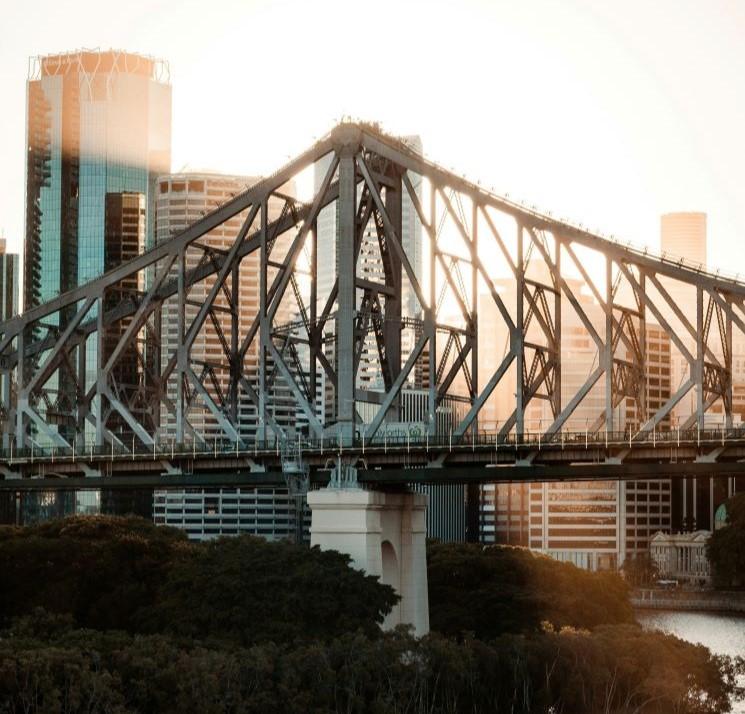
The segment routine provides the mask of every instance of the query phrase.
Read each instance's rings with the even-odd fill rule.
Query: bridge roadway
[[[326,485],[337,459],[356,466],[358,482],[379,488],[397,488],[414,483],[428,484],[605,480],[637,480],[699,476],[745,476],[745,427],[730,430],[652,432],[641,437],[620,433],[561,433],[546,441],[538,434],[527,434],[517,439],[512,435],[482,434],[458,438],[448,435],[433,437],[381,437],[367,443],[362,437],[344,445],[332,437],[319,440],[300,439],[284,447],[275,441],[256,442],[251,449],[242,449],[224,442],[181,445],[170,442],[158,442],[151,450],[126,450],[122,445],[105,447],[0,450],[0,491],[142,488],[173,488],[285,486],[283,467],[300,457],[313,485]]]

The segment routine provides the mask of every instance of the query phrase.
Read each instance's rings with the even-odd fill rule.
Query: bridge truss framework
[[[552,417],[539,437],[554,442],[597,383],[604,384],[604,403],[587,428],[591,434],[616,433],[615,412],[621,400],[632,400],[643,416],[628,443],[648,440],[687,394],[695,394],[695,408],[679,430],[705,429],[705,414],[718,404],[725,430],[733,427],[733,330],[745,333],[745,284],[684,263],[652,256],[501,198],[431,162],[372,125],[344,123],[271,176],[221,206],[182,233],[96,279],[0,325],[0,371],[4,386],[2,416],[5,457],[12,443],[17,458],[42,445],[73,452],[76,444],[146,451],[164,443],[207,445],[211,440],[193,424],[197,407],[209,415],[214,441],[246,453],[257,440],[292,441],[286,425],[278,422],[269,403],[272,385],[281,380],[307,423],[309,439],[334,438],[339,445],[375,440],[402,417],[402,391],[412,384],[425,393],[427,437],[443,436],[436,417],[449,403],[462,405],[451,417],[447,431],[458,441],[480,432],[483,409],[499,384],[513,374],[515,409],[497,428],[497,440],[526,434],[526,408],[535,400],[546,400]],[[650,411],[647,396],[647,324],[651,316],[688,364],[687,376],[660,407]],[[562,389],[562,312],[569,305],[597,348],[597,364],[574,394]],[[479,295],[488,293],[510,336],[505,356],[489,375],[479,356]],[[338,225],[335,280],[329,294],[318,294],[319,240],[319,213],[331,206]],[[425,270],[418,274],[402,242],[403,197],[414,207],[428,246]],[[241,329],[240,284],[247,257],[258,254],[259,306],[247,329]],[[298,201],[287,188],[300,174],[325,158],[328,168],[310,202]],[[358,377],[367,335],[374,335],[380,386],[361,388]],[[365,234],[374,236],[382,277],[373,281],[359,266]],[[210,231],[237,219],[240,226],[229,249],[217,249],[204,240]],[[579,275],[604,315],[602,325],[590,317],[566,270]],[[208,360],[193,347],[205,328],[217,336],[221,352]],[[696,315],[685,314],[669,288],[674,282],[695,293]],[[258,422],[251,438],[240,426],[240,409],[248,401]],[[404,285],[414,293],[422,312],[410,316],[402,311]],[[500,290],[493,263],[505,266],[515,297]],[[164,315],[176,322],[176,343],[164,341]],[[375,413],[362,424],[360,404],[372,405]],[[529,265],[536,256],[546,268],[538,277]],[[279,217],[270,220],[269,201],[282,206]],[[442,449],[432,464],[440,467],[450,458]],[[427,185],[426,197],[414,187],[418,177]],[[121,365],[128,361],[136,364],[135,377]],[[192,292],[198,284],[205,290],[197,303]]]

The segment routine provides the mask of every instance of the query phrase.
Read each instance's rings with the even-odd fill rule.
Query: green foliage
[[[395,602],[393,590],[350,568],[348,556],[247,537],[191,544],[179,533],[132,518],[73,518],[22,529],[0,529],[0,616],[7,629],[0,633],[0,714],[45,712],[127,714],[198,712],[209,714],[292,714],[344,712],[351,714],[452,714],[456,712],[539,712],[671,714],[710,714],[727,711],[738,673],[745,674],[745,666],[664,634],[646,632],[632,624],[626,584],[616,576],[587,573],[519,549],[431,544],[428,555],[432,625],[442,632],[417,640],[404,629],[382,635],[376,625]]]
[[[22,528],[0,528],[0,625],[39,606],[53,613],[70,614],[79,626],[102,630],[119,629],[134,632],[168,632],[190,637],[214,638],[246,645],[268,639],[289,640],[328,637],[361,628],[372,634],[397,599],[393,589],[349,567],[349,556],[244,536],[205,543],[190,543],[180,531],[156,526],[139,518],[99,517],[75,517]]]
[[[192,547],[181,532],[171,528],[158,528],[148,521],[132,517],[86,517],[78,516],[25,527],[0,527],[0,571],[3,575],[0,590],[0,622],[7,622],[10,617],[25,613],[38,606],[53,612],[71,614],[80,625],[101,629],[113,628],[131,629],[133,618],[138,611],[149,606],[154,601],[158,589],[172,564],[189,555]]]
[[[303,548],[284,542],[271,542],[250,535],[216,540],[201,546],[192,558],[178,561],[171,570],[154,607],[143,616],[149,631],[167,631],[183,636],[204,638],[213,637],[243,645],[269,640],[288,642],[298,638],[317,639],[332,637],[361,628],[370,634],[378,633],[379,625],[398,599],[391,587],[379,583],[378,579],[351,568],[349,556],[337,552]]]
[[[628,597],[628,586],[620,577],[610,573],[593,573],[532,553],[526,549],[506,546],[483,546],[475,544],[451,544],[431,543],[428,549],[428,581],[430,600],[430,621],[432,629],[450,637],[469,632],[479,639],[490,639],[505,633],[526,633],[538,631],[546,621],[558,628],[564,627],[591,628],[601,624],[634,622],[633,613]]]
[[[164,635],[144,636],[69,629],[68,623],[40,612],[16,622],[0,639],[0,713],[11,712],[156,712],[167,714],[189,711],[211,714],[238,712],[245,714],[304,714],[308,712],[347,712],[351,714],[488,712],[507,711],[517,714],[558,711],[586,714],[607,711],[646,714],[711,714],[728,711],[727,696],[734,691],[738,664],[711,656],[707,650],[659,633],[646,633],[634,625],[604,626],[591,633],[577,630],[547,631],[532,636],[504,635],[489,644],[467,638],[461,643],[433,634],[418,641],[403,630],[371,639],[361,633],[347,634],[324,643],[306,643],[290,648],[268,643],[247,648],[215,649],[196,643],[187,646]]]
[[[627,558],[623,564],[622,568],[624,576],[628,583],[634,586],[642,586],[649,585],[655,582],[659,575],[659,570],[656,564],[648,553],[641,553]]]
[[[745,587],[745,493],[739,493],[726,502],[727,516],[727,525],[712,534],[707,545],[708,553],[712,568],[713,581],[717,587]]]

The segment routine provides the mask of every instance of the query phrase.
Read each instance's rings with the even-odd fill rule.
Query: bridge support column
[[[427,498],[425,494],[407,492],[389,493],[351,488],[329,488],[308,492],[307,500],[312,512],[311,545],[317,545],[324,550],[335,550],[351,555],[352,566],[379,577],[383,583],[393,586],[402,599],[383,622],[384,629],[391,629],[400,624],[412,624],[417,637],[429,632],[429,616],[426,559],[426,516]]]

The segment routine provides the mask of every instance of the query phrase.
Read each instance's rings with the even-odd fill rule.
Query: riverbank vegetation
[[[732,497],[726,502],[727,522],[725,526],[713,532],[707,544],[709,560],[711,564],[714,586],[721,588],[745,588],[745,493],[741,493]]]
[[[0,712],[133,712],[348,713],[563,712],[617,712],[704,714],[727,711],[739,664],[667,635],[642,631],[633,621],[624,582],[612,575],[595,575],[513,548],[430,544],[428,560],[432,634],[418,640],[404,629],[382,634],[377,626],[396,600],[391,589],[349,567],[347,556],[246,537],[201,544],[187,542],[181,533],[132,518],[74,518],[24,529],[0,528]]]

